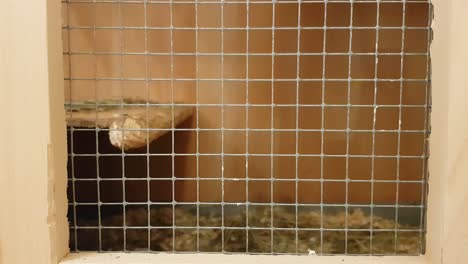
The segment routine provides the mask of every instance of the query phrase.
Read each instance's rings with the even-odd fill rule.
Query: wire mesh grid
[[[74,251],[222,252],[227,253],[276,254],[418,255],[424,253],[427,170],[430,100],[430,76],[431,4],[428,0],[354,1],[155,1],[68,0],[63,2],[64,61],[68,118],[72,119],[84,109],[94,115],[94,127],[68,126],[70,248]],[[145,128],[126,128],[124,132],[142,132],[146,137],[145,146],[130,150],[113,147],[107,136],[115,129],[100,125],[103,109],[112,111],[116,119],[125,118],[131,109],[144,109]],[[161,127],[150,124],[150,115],[162,107],[169,108],[170,126]],[[193,109],[193,116],[181,123],[174,122],[179,108]],[[164,135],[152,142],[149,135],[158,131]]]

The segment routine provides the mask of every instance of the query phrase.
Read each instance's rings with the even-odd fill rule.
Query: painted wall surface
[[[222,9],[220,4],[206,3],[195,4],[179,3],[169,4],[161,2],[146,5],[146,26],[151,28],[145,32],[145,5],[131,3],[73,3],[68,6],[68,16],[64,14],[64,24],[83,28],[64,32],[64,47],[73,54],[65,57],[65,73],[72,81],[65,84],[67,101],[130,98],[141,98],[161,102],[179,101],[190,104],[200,103],[197,114],[180,128],[226,129],[296,129],[296,125],[301,129],[320,129],[323,121],[324,128],[342,130],[324,133],[323,153],[327,155],[372,155],[372,132],[350,133],[347,151],[347,104],[359,105],[349,110],[349,128],[356,130],[369,130],[373,128],[374,78],[387,79],[402,77],[406,79],[423,79],[427,77],[427,56],[405,56],[402,72],[400,68],[401,57],[397,55],[378,55],[379,64],[375,75],[375,55],[349,55],[326,56],[324,69],[321,52],[338,53],[348,52],[350,44],[353,52],[375,52],[376,31],[369,29],[353,30],[351,44],[349,29],[332,29],[327,31],[324,48],[323,29],[291,29],[287,27],[322,27],[324,22],[324,3],[303,3],[299,22],[297,3],[276,4],[273,23],[273,4],[250,4],[248,13],[246,4],[226,4]],[[370,182],[353,182],[348,185],[348,198],[345,181],[324,183],[322,194],[320,182],[301,182],[296,190],[294,180],[296,176],[296,160],[294,156],[269,158],[269,153],[293,155],[297,153],[321,155],[321,131],[276,131],[232,131],[211,130],[196,132],[176,132],[174,138],[176,154],[218,154],[214,156],[200,156],[199,160],[192,156],[176,157],[174,175],[180,180],[175,183],[176,201],[195,201],[197,196],[196,176],[213,179],[200,181],[199,201],[221,201],[223,183],[220,179],[224,165],[224,178],[241,178],[241,181],[224,181],[224,201],[241,202],[247,198],[252,202],[295,202],[306,203],[354,203],[371,204]],[[422,180],[425,162],[419,157],[424,154],[424,133],[425,127],[427,88],[425,82],[403,81],[400,91],[400,82],[378,81],[376,85],[376,129],[398,130],[400,92],[402,105],[412,105],[401,109],[401,129],[414,131],[401,133],[399,154],[414,158],[402,158],[397,171],[397,158],[375,158],[374,178],[380,180]],[[374,202],[386,204],[402,203],[421,204],[422,184],[386,182],[374,185]],[[402,46],[402,30],[386,29],[379,32],[378,51],[382,53],[400,53]],[[428,30],[423,29],[407,29],[405,35],[404,52],[423,53],[427,51]],[[376,26],[376,3],[355,3],[353,13],[353,26]],[[320,156],[297,158],[297,178],[305,180],[321,178]],[[423,27],[428,25],[428,3],[407,3],[405,26]],[[380,6],[380,26],[402,26],[403,10],[401,3],[385,3]],[[375,155],[396,155],[398,151],[398,133],[378,132],[375,138]],[[368,180],[372,178],[370,158],[355,157],[348,159],[348,177],[352,180]],[[323,164],[323,179],[346,179],[346,157],[324,157]],[[329,26],[350,26],[350,4],[329,3],[327,22]],[[149,176],[153,178],[170,178],[172,174],[171,156],[150,158]],[[169,179],[152,183],[151,197],[156,201],[171,200],[171,183]],[[146,157],[126,159],[127,177],[147,177],[140,164],[146,164]],[[151,153],[172,153],[172,137],[166,136],[151,146]],[[115,159],[99,165],[111,174],[100,177],[121,177],[123,172],[109,168],[120,162]],[[352,80],[349,89],[346,81],[325,81],[322,95],[322,81],[309,79],[336,79],[348,78],[349,62]],[[82,145],[85,139],[94,144],[94,133],[74,134]],[[263,154],[267,156],[226,156],[222,159],[219,153],[242,154]],[[83,177],[94,177],[96,168],[95,162],[84,173]],[[146,188],[147,181],[135,182],[134,193]],[[88,28],[94,25],[101,27],[135,27],[127,30]],[[222,24],[230,30],[194,30],[195,26],[218,29]],[[247,195],[245,177],[268,181],[250,181]],[[299,51],[317,54],[296,56],[299,39]],[[325,104],[336,105],[321,111],[322,98]],[[171,76],[171,44],[173,51],[180,54],[172,56],[173,72]],[[270,176],[284,180],[271,185]],[[86,153],[95,153],[96,146],[90,145]],[[247,21],[254,30],[245,31]],[[173,30],[170,34],[171,19],[173,27],[186,27]],[[171,77],[190,80],[169,81]],[[197,50],[202,53],[197,59],[193,53]],[[144,56],[145,51],[156,53],[151,56]],[[286,55],[271,56],[272,51]],[[245,56],[246,51],[260,54]],[[296,76],[305,79],[296,84]],[[247,109],[243,105],[247,102],[252,105]],[[108,80],[122,77],[127,80]],[[262,28],[274,26],[276,30]],[[272,103],[282,105],[271,108]],[[104,148],[106,141],[99,141]],[[138,153],[147,153],[145,148]],[[144,78],[153,79],[145,83]],[[226,54],[222,59],[221,50]]]

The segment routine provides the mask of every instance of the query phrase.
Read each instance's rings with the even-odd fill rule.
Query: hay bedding
[[[220,228],[222,220],[221,214],[208,210],[202,214],[201,209],[198,223],[200,227],[198,247],[201,252],[222,252],[222,239],[224,239],[224,252],[277,253],[296,253],[296,232],[286,228],[295,228],[296,222],[296,215],[294,210],[287,210],[281,207],[274,208],[274,226],[284,229],[275,229],[272,240],[270,225],[272,219],[270,206],[265,206],[259,209],[249,208],[249,218],[246,220],[245,211],[235,212],[229,215],[225,213],[224,220],[225,224],[224,237]],[[141,226],[141,229],[126,229],[126,250],[133,251],[197,251],[197,227],[196,207],[184,208],[177,208],[173,211],[171,206],[166,207],[150,208],[150,224],[161,228],[153,228],[148,232],[148,215],[146,207],[126,210],[126,225],[132,227]],[[416,255],[420,253],[421,237],[416,227],[406,226],[398,224],[398,228],[409,229],[415,229],[415,232],[400,232],[395,244],[395,231],[379,231],[379,229],[394,229],[396,225],[395,221],[374,215],[372,222],[374,229],[372,251],[370,245],[370,231],[349,231],[347,235],[347,254],[405,254]],[[320,230],[298,230],[297,237],[297,254],[307,254],[311,249],[318,254],[345,254],[346,235],[344,231],[323,231],[323,247],[320,246]],[[119,251],[123,250],[123,229],[102,229],[102,251],[115,250]],[[359,209],[351,209],[348,213],[347,226],[353,229],[369,229],[371,222],[370,216]],[[320,228],[321,220],[321,215],[319,211],[299,211],[297,217],[299,227]],[[346,223],[345,211],[332,214],[324,214],[322,219],[324,228],[344,229]],[[102,226],[122,226],[123,220],[123,214],[117,214],[101,219]],[[94,239],[81,234],[78,244],[86,245],[87,241]],[[98,226],[96,221],[89,220],[82,222],[87,226]],[[173,240],[173,213],[175,217],[176,226],[185,228],[177,228]],[[248,219],[251,228],[248,232],[244,230]],[[151,243],[148,249],[148,237]]]

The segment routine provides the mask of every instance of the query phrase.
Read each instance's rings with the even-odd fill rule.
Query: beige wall
[[[179,101],[186,103],[226,104],[291,104],[285,107],[250,107],[247,115],[245,107],[202,106],[198,108],[198,114],[182,127],[221,128],[222,117],[225,128],[284,128],[294,129],[296,116],[296,82],[261,82],[249,81],[247,98],[245,81],[224,82],[224,90],[220,81],[149,81],[73,81],[71,86],[66,82],[66,100],[118,99],[122,96],[164,102]],[[89,55],[71,55],[71,78],[117,77],[132,78],[171,78],[170,56],[136,56],[100,55],[95,58]],[[200,30],[198,34],[198,50],[214,56],[174,56],[174,78],[246,78],[246,56],[225,56],[221,66],[221,33],[215,30]],[[143,30],[103,30],[81,29],[69,31],[70,43],[64,43],[65,51],[69,47],[72,52],[145,52],[145,35]],[[118,26],[122,18],[122,26],[144,26],[144,6],[140,4],[123,4],[120,10],[118,4],[106,3],[95,4],[77,3],[69,5],[68,23],[72,26]],[[270,149],[271,133],[258,131],[248,133],[249,153],[258,154],[294,154],[297,140],[300,153],[320,154],[320,132],[299,132],[298,140],[294,132],[278,132],[274,134],[273,150]],[[249,182],[249,200],[261,202],[270,202],[273,187],[273,199],[278,202],[294,202],[297,190],[299,202],[320,202],[320,182],[301,184],[296,191],[293,182],[282,182],[271,186],[269,182]],[[250,31],[246,44],[247,32],[243,30],[225,30],[224,35],[224,53],[245,53],[248,47],[250,52],[272,53],[272,30]],[[272,161],[267,157],[249,157],[248,178],[269,178],[272,166],[276,178],[295,179],[295,158],[279,157]],[[352,81],[350,91],[350,103],[373,105],[374,82]],[[166,4],[150,4],[147,8],[147,27],[170,27],[170,6]],[[203,27],[221,27],[220,4],[198,4],[198,26]],[[373,79],[375,65],[373,56],[352,56],[351,77],[359,79]],[[173,4],[173,26],[196,27],[195,4]],[[271,78],[272,66],[271,57],[248,56],[248,78]],[[301,81],[299,88],[299,104],[321,104],[321,81]],[[147,34],[147,50],[151,52],[170,52],[170,30],[149,30]],[[197,43],[194,30],[173,30],[173,51],[178,52],[195,52]],[[400,151],[401,155],[423,155],[424,133],[402,133]],[[426,96],[424,83],[403,82],[402,104],[424,105]],[[250,5],[249,23],[251,27],[272,26],[272,4]],[[402,129],[425,130],[425,110],[421,107],[402,109]],[[245,27],[247,14],[244,4],[231,4],[224,7],[224,27]],[[399,105],[400,94],[399,83],[378,82],[377,104]],[[297,52],[297,30],[275,30],[275,52]],[[296,78],[297,56],[275,56],[274,78]],[[302,4],[301,26],[323,26],[323,3]],[[299,78],[322,78],[322,57],[302,56],[299,65]],[[327,81],[325,85],[325,104],[347,104],[347,83]],[[321,129],[321,107],[299,107],[298,123],[300,128]],[[319,30],[301,30],[301,52],[323,52],[323,32]],[[382,30],[379,35],[379,52],[401,52],[401,30]],[[281,4],[276,7],[275,27],[297,26],[297,4]],[[199,153],[221,153],[221,130],[199,133]],[[327,57],[325,78],[348,78],[348,56]],[[405,36],[405,52],[425,52],[427,48],[427,30],[408,30]],[[375,32],[368,30],[353,31],[352,49],[356,52],[373,52],[375,47]],[[426,56],[405,58],[403,77],[411,79],[426,78]],[[398,78],[400,74],[400,56],[380,56],[377,78]],[[326,52],[347,52],[349,45],[349,30],[344,30],[328,31]],[[357,26],[375,26],[376,4],[355,4],[353,19]],[[246,153],[246,132],[224,132],[224,153]],[[346,132],[325,133],[324,154],[346,154]],[[421,180],[424,163],[419,159],[402,159],[399,173],[402,180]],[[376,129],[398,129],[398,108],[380,107],[377,111]],[[350,113],[350,129],[372,129],[372,108],[354,108]],[[345,179],[346,158],[325,158],[324,163],[324,179]],[[426,26],[428,19],[427,4],[408,4],[406,26]],[[328,26],[347,26],[349,22],[349,4],[329,4]],[[376,137],[376,155],[397,155],[397,134],[379,133]],[[372,133],[356,134],[351,132],[349,153],[371,155]],[[347,110],[342,108],[327,108],[324,114],[326,129],[346,129]],[[320,178],[320,158],[299,158],[298,178],[315,179]],[[176,153],[197,153],[197,133],[180,132],[175,134]],[[202,157],[199,163],[199,176],[212,178],[221,176],[221,157]],[[224,162],[226,178],[246,178],[245,157],[226,157]],[[349,162],[349,179],[370,179],[370,159],[351,158]],[[376,159],[375,179],[396,180],[396,159]],[[345,203],[345,183],[331,183],[324,186],[324,203]],[[200,200],[215,201],[221,200],[221,184],[219,180],[203,181],[200,187]],[[370,184],[349,184],[349,203],[370,203]],[[400,26],[402,21],[401,13],[390,4],[382,4],[380,25],[385,26]],[[399,199],[404,203],[420,203],[422,187],[418,184],[400,184],[401,193]],[[182,178],[197,176],[195,158],[176,158],[176,176]],[[245,182],[227,182],[225,184],[225,201],[245,201]],[[196,197],[196,181],[177,182],[176,198],[183,201],[193,201]],[[396,183],[376,185],[376,202],[395,203]],[[150,167],[150,177],[160,178],[172,173],[164,169],[168,164],[166,159]],[[170,136],[155,142],[156,151],[170,153]],[[66,73],[70,74],[66,55]],[[153,196],[163,195],[158,189]],[[98,16],[93,20],[93,11]]]

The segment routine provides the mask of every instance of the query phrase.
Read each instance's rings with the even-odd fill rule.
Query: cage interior
[[[156,1],[68,0],[63,3],[63,39],[68,137],[70,246],[72,251],[213,252],[279,254],[394,254],[417,255],[424,253],[427,141],[429,132],[430,92],[429,59],[431,6],[429,0],[385,1],[228,1]]]

